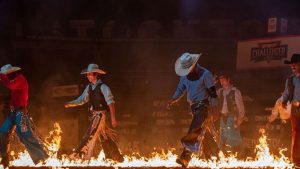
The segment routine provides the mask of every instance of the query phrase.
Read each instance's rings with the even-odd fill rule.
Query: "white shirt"
[[[224,99],[220,102],[223,102],[221,110],[221,113],[225,114],[229,113],[233,113],[231,112],[229,112],[228,109],[226,96],[230,93],[231,90],[234,90],[235,96],[235,101],[237,106],[239,118],[243,118],[245,114],[245,110],[243,101],[242,96],[240,90],[239,90],[235,87],[233,86],[231,86],[227,89],[222,88],[218,90],[218,95],[220,95],[222,94]],[[221,93],[219,92],[224,91]]]
[[[89,85],[87,85],[81,96],[74,100],[69,102],[70,106],[77,106],[82,105],[88,102],[89,100],[89,95],[88,93],[89,89]],[[108,105],[114,103],[115,103],[114,98],[110,89],[107,85],[103,83],[101,86],[101,91],[104,96],[105,100],[107,104]],[[97,85],[103,81],[99,80],[94,84],[92,84],[92,90],[94,90]]]
[[[270,123],[271,122],[274,121],[278,116],[278,112],[279,114],[279,116],[281,120],[286,120],[290,118],[291,112],[291,106],[290,102],[287,103],[287,107],[285,110],[282,106],[283,97],[281,96],[282,97],[278,98],[272,110],[272,114],[270,115],[268,119]]]

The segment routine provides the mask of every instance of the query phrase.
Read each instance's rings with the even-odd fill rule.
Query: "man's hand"
[[[282,103],[282,107],[283,109],[287,109],[287,103],[283,102]]]
[[[168,103],[166,105],[166,109],[169,110],[170,110],[171,106],[173,105],[175,101],[173,100],[172,100],[168,101]]]
[[[66,108],[68,108],[72,106],[68,103],[65,103],[64,106]]]
[[[114,127],[117,127],[117,123],[116,119],[113,118],[111,119],[112,127],[116,128]]]
[[[234,128],[236,128],[240,127],[240,126],[244,120],[244,117],[235,117],[234,120],[235,118]]]

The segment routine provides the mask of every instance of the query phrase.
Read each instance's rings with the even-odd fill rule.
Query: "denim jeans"
[[[30,124],[29,117],[22,112],[18,111],[12,111],[6,119],[2,125],[0,129],[0,136],[1,140],[0,147],[1,156],[3,157],[7,157],[8,134],[15,124],[16,126],[16,132],[19,139],[24,145],[29,153],[34,163],[36,164],[43,160],[44,160],[49,157],[48,156],[43,146],[33,133]]]
[[[222,149],[227,145],[228,145],[233,148],[234,147],[241,146],[243,143],[240,133],[239,128],[235,128],[234,125],[235,123],[234,118],[234,114],[230,114],[226,116],[228,117],[223,116],[221,117],[220,122],[220,133],[219,148]]]
[[[192,108],[193,118],[187,134],[181,139],[182,145],[183,143],[184,148],[192,152],[199,152],[201,143],[198,138],[201,133],[202,129],[202,125],[208,115],[208,109],[207,105],[203,104],[204,105],[199,105],[199,107]]]

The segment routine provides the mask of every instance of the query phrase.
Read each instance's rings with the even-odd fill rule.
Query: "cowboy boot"
[[[188,164],[191,159],[191,155],[192,153],[186,149],[184,148],[183,152],[182,153],[179,158],[176,159],[176,162],[182,166],[183,168],[187,168]]]

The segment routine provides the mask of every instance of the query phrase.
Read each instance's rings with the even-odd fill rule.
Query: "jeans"
[[[182,145],[183,143],[184,148],[192,152],[199,152],[201,143],[198,138],[201,133],[202,129],[202,125],[208,115],[208,110],[207,106],[203,104],[198,107],[194,108],[192,108],[193,118],[187,134],[181,139]]]
[[[242,146],[243,142],[240,133],[239,128],[235,128],[234,125],[235,123],[234,118],[234,114],[230,114],[226,116],[222,116],[220,120],[220,136],[219,145],[220,149],[225,149],[223,148],[227,145],[231,147],[232,148],[239,146]]]
[[[25,146],[30,155],[30,156],[35,164],[39,163],[39,162],[48,158],[48,156],[43,146],[39,141],[34,134],[33,134],[28,115],[27,115],[20,111],[12,111],[6,119],[2,125],[0,129],[0,148],[1,156],[5,158],[7,158],[7,156],[8,134],[15,124],[16,126],[16,132],[19,139]]]

